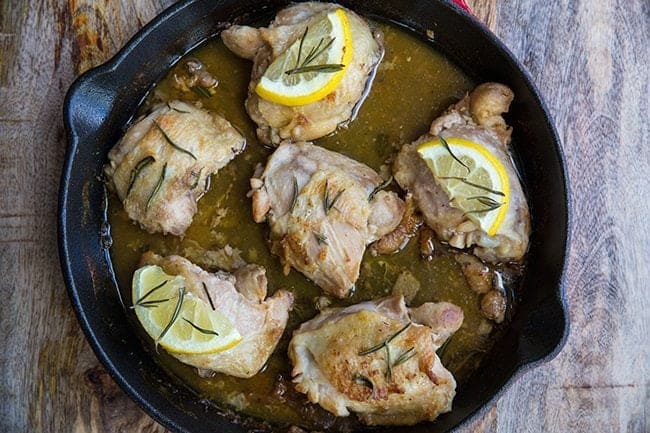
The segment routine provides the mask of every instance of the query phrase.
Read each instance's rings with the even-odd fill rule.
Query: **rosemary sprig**
[[[303,46],[309,30],[307,26],[300,40],[297,59],[294,68],[285,71],[285,74],[289,75],[302,73],[313,72],[333,73],[341,70],[346,66],[341,64],[331,64],[311,65],[311,63],[329,48],[335,40],[335,38],[330,39],[323,47],[324,38],[321,38],[316,46],[312,47],[310,51],[302,62],[301,62]]]
[[[392,366],[393,366],[393,368],[398,366],[404,363],[418,354],[414,347],[411,347],[400,355],[395,361]]]
[[[388,179],[374,189],[373,190],[370,194],[368,198],[369,203],[373,199],[376,194],[390,185],[390,184],[393,180],[393,176],[390,176]]]
[[[165,285],[170,281],[166,280],[154,287],[147,292],[140,298],[136,301],[135,305],[143,303],[143,301],[156,291],[163,287]]]
[[[187,322],[189,324],[195,329],[199,332],[208,335],[213,335],[218,336],[219,334],[215,331],[208,329],[200,327],[189,320],[183,316],[183,320]]]
[[[323,202],[323,206],[326,214],[327,216],[333,207],[334,208],[337,209],[334,207],[336,203],[344,192],[345,192],[345,189],[340,190],[334,198],[334,199],[330,201],[328,181],[326,181],[325,188],[325,193]]]
[[[441,136],[439,136],[440,141],[447,151],[452,157],[455,160],[460,164],[467,169],[467,170],[468,175],[471,171],[469,166],[468,166],[463,162],[452,152],[450,147],[447,141]]]
[[[152,121],[155,126],[163,136],[168,143],[169,144],[175,149],[190,156],[191,157],[195,160],[197,160],[196,156],[191,152],[179,146],[171,140],[171,139],[158,123],[156,121]]]
[[[147,156],[138,162],[131,172],[130,175],[129,185],[127,189],[126,196],[124,197],[128,197],[138,177],[144,168],[151,164],[151,163],[155,162],[155,158],[152,156]]]
[[[409,327],[411,323],[410,322],[394,334],[384,341],[368,349],[359,352],[358,355],[361,356],[367,355],[377,351],[381,349],[387,345],[403,332]]]
[[[364,386],[372,390],[374,389],[374,385],[371,380],[367,377],[359,373],[355,373],[353,377],[353,382],[358,385]]]
[[[160,189],[164,181],[166,175],[167,163],[165,163],[162,169],[160,177],[157,183],[147,201],[145,207],[145,212],[147,211],[153,199]]]
[[[212,309],[215,310],[216,310],[211,297],[208,291],[207,286],[204,281],[203,283],[202,281],[202,286],[205,293],[209,301],[209,303]]]
[[[297,180],[295,176],[293,176],[293,194],[292,201],[291,205],[290,210],[292,213],[295,207],[299,192],[299,189]]]
[[[169,322],[155,341],[155,345],[156,351],[160,341],[166,334],[178,318],[184,298],[185,294],[185,287],[179,287],[179,293],[178,300],[173,314]]]
[[[321,245],[328,245],[327,238],[327,237],[321,234],[314,232],[313,232],[318,244]]]
[[[474,187],[497,195],[504,196],[506,195],[503,192],[496,190],[491,189],[482,185],[474,183],[469,181],[465,178],[461,177],[450,176],[446,177],[439,177],[439,179],[446,180],[455,179],[453,180],[458,180],[466,184]]]

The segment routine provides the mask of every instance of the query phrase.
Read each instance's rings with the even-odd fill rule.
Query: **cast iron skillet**
[[[110,229],[105,221],[105,197],[101,174],[108,150],[115,144],[146,93],[183,54],[223,29],[226,22],[250,22],[271,16],[275,10],[287,4],[287,0],[187,0],[174,5],[146,26],[109,62],[84,74],[71,87],[66,97],[64,117],[68,140],[68,148],[61,182],[59,204],[59,243],[61,264],[71,299],[79,321],[95,353],[118,384],[146,411],[170,430],[178,432],[244,432],[248,428],[233,423],[217,408],[199,398],[175,378],[166,374],[146,351],[129,324],[119,301],[109,256]],[[522,284],[522,299],[511,326],[473,377],[457,392],[452,413],[443,415],[434,423],[407,428],[385,428],[378,431],[446,432],[463,423],[499,394],[522,372],[555,356],[562,347],[568,331],[568,320],[562,286],[568,238],[568,187],[560,144],[549,115],[531,79],[503,44],[473,17],[453,5],[438,1],[354,0],[341,3],[365,15],[399,23],[427,40],[427,30],[434,31],[431,43],[458,64],[477,81],[498,81],[509,85],[517,95],[507,120],[514,128],[515,155],[529,199],[533,228],[527,271]]]

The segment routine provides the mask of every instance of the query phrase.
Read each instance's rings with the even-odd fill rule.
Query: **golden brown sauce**
[[[234,56],[217,37],[189,54],[202,62],[220,81],[216,94],[208,99],[173,89],[169,76],[160,82],[151,93],[142,110],[162,99],[200,100],[204,107],[219,112],[247,136],[246,151],[212,178],[211,189],[199,202],[199,210],[184,238],[148,234],[130,221],[117,197],[110,197],[109,217],[114,241],[111,253],[116,274],[125,298],[130,300],[130,281],[141,254],[148,249],[163,254],[181,254],[188,248],[218,249],[228,245],[241,251],[244,260],[264,266],[267,270],[270,294],[282,287],[294,292],[296,302],[283,337],[265,369],[253,378],[243,379],[217,374],[210,378],[201,378],[195,370],[162,353],[157,357],[164,368],[179,377],[202,397],[221,406],[230,406],[242,413],[280,424],[292,424],[311,429],[330,428],[348,430],[358,424],[354,416],[337,419],[316,405],[309,404],[304,396],[293,389],[286,350],[293,329],[317,314],[313,299],[323,294],[318,287],[294,270],[284,277],[278,258],[270,254],[266,241],[268,227],[253,222],[251,215],[251,200],[245,196],[249,189],[249,179],[258,163],[264,163],[273,151],[257,143],[254,125],[245,112],[244,105],[252,63]],[[393,156],[400,145],[414,140],[427,131],[432,120],[449,105],[463,96],[474,84],[462,71],[428,45],[401,29],[386,24],[376,24],[384,32],[386,52],[369,95],[359,112],[357,119],[333,135],[316,141],[318,145],[340,152],[364,163],[377,170]],[[394,255],[374,257],[369,253],[365,255],[354,295],[349,299],[333,301],[332,306],[344,306],[389,295],[398,275],[406,269],[419,280],[421,287],[412,305],[416,306],[427,301],[449,301],[461,307],[466,315],[462,327],[439,353],[444,365],[453,372],[460,385],[476,367],[483,353],[488,350],[497,333],[481,334],[486,324],[480,313],[478,295],[471,291],[451,253],[445,252],[429,261],[421,259],[416,237],[400,252]],[[503,276],[513,286],[512,276],[504,270]]]

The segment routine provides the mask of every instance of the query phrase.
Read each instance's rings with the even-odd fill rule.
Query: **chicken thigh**
[[[507,112],[515,94],[507,87],[496,83],[486,83],[479,86],[432,123],[430,131],[413,143],[403,146],[394,163],[394,176],[400,186],[412,194],[428,226],[432,228],[440,239],[459,249],[474,247],[474,254],[487,261],[496,262],[522,259],[527,250],[530,233],[530,217],[527,202],[508,150],[511,132],[501,114]],[[510,188],[508,208],[503,221],[496,233],[490,236],[473,222],[466,213],[452,205],[450,198],[440,186],[426,163],[419,155],[417,149],[418,145],[435,139],[435,137],[458,138],[480,144],[500,161],[506,172]],[[476,195],[486,194],[478,188]]]
[[[233,323],[242,337],[241,341],[232,348],[212,354],[191,354],[171,353],[182,362],[203,369],[245,378],[252,377],[262,368],[273,351],[284,331],[293,302],[293,294],[281,289],[267,299],[267,281],[264,268],[256,265],[247,265],[239,269],[232,274],[224,272],[209,273],[180,256],[163,257],[147,251],[141,258],[140,266],[149,265],[159,265],[168,275],[180,275],[185,278],[187,292],[209,304],[213,305]]]
[[[237,55],[254,61],[246,108],[250,116],[258,126],[257,133],[260,140],[267,144],[277,144],[286,139],[297,141],[313,140],[324,136],[336,130],[337,126],[351,119],[364,94],[364,90],[383,54],[383,49],[378,32],[373,33],[363,19],[350,10],[344,9],[349,23],[353,47],[352,58],[341,81],[333,91],[320,100],[305,105],[287,106],[263,99],[255,91],[256,87],[269,65],[295,42],[303,36],[306,29],[313,25],[340,6],[330,3],[307,2],[293,5],[280,11],[268,28],[256,28],[234,25],[222,32],[221,37],[227,47]]]
[[[443,367],[435,351],[462,325],[463,313],[459,307],[448,303],[426,303],[416,309],[407,309],[402,295],[340,308],[327,309],[295,331],[289,345],[289,356],[293,365],[292,376],[297,390],[306,394],[311,403],[316,403],[337,416],[346,416],[355,411],[361,421],[369,425],[408,425],[435,418],[441,413],[450,411],[455,392],[456,383],[451,373]]]
[[[340,298],[350,294],[358,277],[361,262],[366,246],[391,231],[399,224],[405,206],[395,193],[376,190],[382,182],[381,177],[369,167],[342,155],[308,143],[282,143],[269,159],[263,173],[251,179],[254,221],[258,222],[267,221],[271,229],[271,251],[281,258],[287,275],[292,266],[316,283],[326,292]]]
[[[160,232],[179,236],[184,234],[197,210],[197,202],[209,187],[209,177],[223,167],[245,148],[245,138],[223,117],[180,101],[171,101],[156,108],[148,115],[131,126],[124,136],[108,154],[109,162],[104,169],[111,185],[122,202],[128,215],[150,233]]]

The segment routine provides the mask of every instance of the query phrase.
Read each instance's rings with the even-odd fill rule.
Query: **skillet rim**
[[[182,0],[164,10],[143,27],[112,57],[102,64],[86,71],[74,80],[65,97],[63,108],[63,116],[67,144],[59,187],[57,227],[59,258],[64,280],[76,317],[93,351],[112,378],[129,397],[158,422],[170,430],[180,432],[189,432],[166,413],[158,409],[151,401],[150,391],[142,392],[134,387],[117,368],[99,341],[94,330],[91,326],[81,301],[71,265],[68,236],[66,231],[68,191],[73,163],[80,144],[78,134],[73,125],[72,114],[74,107],[71,102],[72,98],[82,85],[103,74],[114,72],[129,56],[136,46],[151,36],[161,24],[174,17],[197,0]],[[520,359],[511,375],[484,404],[470,412],[458,423],[446,431],[454,431],[467,425],[484,413],[524,374],[555,358],[564,347],[569,335],[570,321],[565,288],[572,230],[572,212],[571,193],[566,160],[558,134],[548,109],[528,70],[513,54],[510,50],[485,24],[450,0],[440,0],[439,5],[460,16],[469,26],[473,26],[486,38],[488,42],[497,48],[518,72],[533,98],[533,102],[540,108],[544,118],[546,128],[550,133],[554,152],[558,159],[561,177],[560,181],[566,211],[561,217],[566,229],[562,247],[562,263],[558,284],[553,293],[560,307],[564,325],[560,339],[552,350],[538,359],[526,362]],[[167,406],[166,410],[177,412],[177,408],[166,400]],[[242,428],[241,424],[230,423],[235,429]]]

